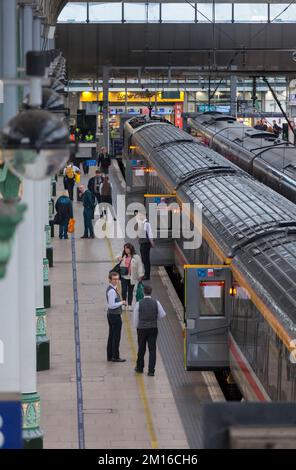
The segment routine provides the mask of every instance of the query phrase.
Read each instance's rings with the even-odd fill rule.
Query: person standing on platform
[[[103,181],[100,186],[100,195],[101,205],[100,209],[101,217],[105,214],[107,217],[107,212],[108,206],[113,217],[114,221],[116,221],[116,216],[115,211],[112,204],[112,195],[113,189],[108,176],[103,177]]]
[[[92,222],[95,205],[95,200],[93,195],[89,189],[86,189],[84,185],[80,185],[79,190],[83,197],[83,203],[84,209],[83,213],[84,219],[84,234],[81,238],[83,239],[90,238],[94,239],[94,232]]]
[[[71,162],[64,168],[63,174],[64,178],[64,188],[68,191],[70,200],[73,201],[73,195],[75,183],[75,177],[76,173],[80,175],[80,169],[77,167]]]
[[[98,161],[97,163],[100,168],[102,173],[106,175],[108,175],[109,171],[109,168],[111,164],[111,160],[110,156],[107,152],[107,151],[106,147],[102,147],[100,153],[98,157]]]
[[[62,239],[68,239],[68,228],[69,220],[74,217],[73,216],[73,209],[72,202],[69,197],[68,191],[64,191],[62,196],[59,197],[56,202],[55,207],[58,216],[59,226],[59,238]]]
[[[152,230],[151,225],[144,214],[138,214],[139,224],[138,223],[139,230],[139,241],[141,258],[144,265],[145,273],[143,280],[150,280],[151,265],[150,260],[150,253],[151,247],[155,246],[153,238],[153,234]]]
[[[117,257],[117,259],[120,263],[121,273],[121,278],[122,296],[123,300],[128,300],[128,304],[127,309],[132,312],[132,305],[134,288],[137,283],[143,279],[144,273],[144,268],[140,256],[136,254],[134,246],[130,243],[125,243],[122,255]]]
[[[106,294],[107,304],[108,308],[107,312],[107,316],[109,327],[109,333],[107,345],[107,361],[118,362],[125,362],[125,359],[120,358],[119,349],[121,336],[122,322],[121,316],[122,314],[122,306],[126,304],[126,302],[121,300],[120,295],[118,291],[119,275],[115,272],[109,272],[109,286],[107,287]]]
[[[135,329],[137,329],[138,343],[138,353],[135,371],[137,373],[143,373],[144,367],[144,360],[146,349],[146,345],[148,344],[149,355],[148,376],[154,376],[155,372],[156,358],[156,343],[158,332],[158,321],[166,316],[166,314],[160,302],[151,297],[152,291],[151,286],[145,285],[144,288],[144,298],[134,306],[133,323]]]
[[[88,184],[88,188],[96,198],[98,204],[100,204],[101,200],[100,195],[100,187],[103,182],[103,177],[100,170],[96,170],[95,175],[94,177],[90,178]]]

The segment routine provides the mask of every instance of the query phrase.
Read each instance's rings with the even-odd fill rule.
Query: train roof
[[[255,291],[265,302],[289,332],[294,335],[296,322],[296,206],[266,186],[254,179],[212,150],[192,140],[188,140],[188,135],[179,129],[160,125],[143,127],[133,138],[142,153],[149,158],[156,169],[178,192],[182,200],[203,204],[203,223],[213,236],[227,258],[232,256],[234,265],[238,267]]]
[[[202,113],[188,120],[189,125],[194,128],[205,128],[212,133],[212,139],[218,138],[222,138],[237,147],[238,152],[242,149],[250,154],[250,159],[256,156],[263,160],[270,165],[286,174],[290,174],[295,178],[295,169],[296,150],[294,145],[280,138],[271,132],[255,129],[242,123],[237,122],[233,117],[225,115],[221,115],[221,113]]]

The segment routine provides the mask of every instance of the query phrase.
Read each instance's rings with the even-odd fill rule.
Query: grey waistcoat
[[[158,328],[157,327],[158,309],[158,305],[156,300],[147,297],[147,298],[142,299],[139,303],[139,318],[138,329]]]
[[[108,307],[107,313],[110,314],[114,314],[121,315],[122,313],[122,306],[118,306],[120,307],[113,309],[109,309]],[[109,285],[106,291],[106,298],[108,303],[108,292],[112,289],[114,289],[116,293],[116,291],[117,290],[110,286]],[[121,300],[120,296],[118,293],[116,299],[119,303]]]

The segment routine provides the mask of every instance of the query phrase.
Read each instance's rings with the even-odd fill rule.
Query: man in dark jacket
[[[100,170],[96,170],[95,175],[94,177],[90,178],[88,184],[88,188],[94,196],[99,204],[100,204],[101,201],[100,196],[100,186],[103,181],[103,178]]]
[[[133,322],[134,326],[137,330],[138,342],[138,354],[135,372],[139,373],[143,373],[144,365],[144,358],[146,350],[146,344],[148,344],[149,354],[148,376],[154,376],[156,360],[156,341],[158,333],[158,320],[166,316],[165,312],[159,301],[151,298],[152,290],[151,286],[145,285],[144,288],[144,298],[137,303],[134,308]]]
[[[103,174],[107,175],[109,171],[109,167],[111,164],[111,160],[110,156],[107,152],[107,151],[106,147],[102,147],[100,153],[98,157],[98,167],[100,167]]]
[[[59,238],[62,239],[62,238],[67,239],[68,237],[68,226],[70,218],[73,218],[73,208],[72,203],[69,197],[68,191],[64,191],[62,196],[59,197],[56,202],[55,207],[56,211],[58,215],[59,225]]]
[[[80,185],[79,188],[80,193],[83,195],[83,203],[84,209],[83,213],[84,219],[84,235],[80,238],[94,238],[94,233],[93,228],[92,221],[95,205],[95,199],[93,195],[89,189],[86,189],[84,185]]]

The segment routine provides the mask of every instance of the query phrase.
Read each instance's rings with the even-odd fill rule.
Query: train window
[[[144,168],[138,167],[140,168],[133,168],[132,174],[133,178],[132,179],[132,183],[133,187],[145,187],[146,185],[146,177],[145,168]]]
[[[275,336],[274,332],[270,330],[269,346],[268,363],[267,390],[269,395],[272,400],[278,400],[278,371],[280,356],[279,351],[275,343]]]
[[[208,316],[212,317],[217,316],[224,316],[224,304],[225,286],[223,281],[203,281],[199,283],[200,297],[200,315],[204,317],[204,316]]]

